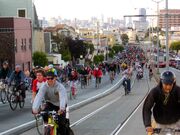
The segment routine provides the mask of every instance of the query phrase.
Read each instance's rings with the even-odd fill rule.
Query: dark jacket
[[[11,74],[10,78],[8,80],[8,84],[11,84],[12,81],[15,81],[15,84],[19,84],[24,82],[25,78],[25,76],[23,72],[23,71],[18,72],[18,73],[15,71],[14,70]]]
[[[8,68],[4,69],[3,67],[0,71],[0,79],[6,79],[6,77],[9,78],[11,74],[11,70]]]
[[[179,119],[180,121],[180,87],[175,84],[173,87],[172,91],[170,92],[168,100],[166,104],[164,103],[165,97],[165,95],[162,90],[162,84],[159,84],[159,85],[152,89],[145,100],[143,107],[143,120],[145,127],[151,126],[151,115],[153,110],[153,115],[156,122],[160,124],[171,124],[176,123]],[[151,110],[152,108],[152,112]]]

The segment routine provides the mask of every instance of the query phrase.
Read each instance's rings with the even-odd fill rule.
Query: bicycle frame
[[[48,119],[48,124],[44,126],[47,127],[45,126],[50,127],[51,127],[51,131],[50,135],[57,135],[57,131],[58,125],[55,121],[53,117],[54,116],[49,116]]]
[[[47,113],[48,115],[48,122],[45,124],[43,124],[43,130],[42,128],[43,132],[42,134],[38,128],[38,124],[37,127],[38,133],[41,135],[58,135],[57,128],[58,128],[57,117],[57,112],[55,111],[49,111],[47,112],[43,111],[41,112],[35,117],[37,117],[36,120],[37,122],[38,119],[37,118],[41,118],[38,116],[42,116],[41,117],[45,114]]]

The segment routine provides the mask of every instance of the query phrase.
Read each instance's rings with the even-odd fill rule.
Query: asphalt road
[[[15,128],[31,121],[34,120],[34,116],[31,113],[31,106],[32,106],[30,102],[31,100],[31,93],[27,93],[27,96],[25,106],[23,109],[20,109],[19,107],[14,111],[11,110],[8,103],[4,104],[0,103],[0,117],[1,121],[0,126],[0,133],[1,135],[3,131],[4,132],[10,129]],[[86,94],[89,93],[98,93],[98,92],[95,88],[94,79],[93,79],[91,84],[85,89],[79,89],[78,93],[77,98],[78,99],[78,96],[83,95],[85,95],[82,97],[86,98]],[[110,83],[109,77],[107,74],[102,80],[102,84],[101,84],[99,89],[104,88],[108,88],[113,86]],[[76,103],[80,101],[78,100],[71,100],[69,101],[69,105],[75,104]],[[120,78],[120,76],[117,76],[115,82],[117,82]],[[82,98],[81,100],[83,100]]]
[[[132,92],[127,96],[124,96],[124,91],[123,87],[120,88],[116,91],[109,95],[89,104],[81,108],[70,113],[71,125],[72,128],[75,134],[76,135],[108,135],[112,134],[119,124],[122,124],[129,116],[134,110],[139,103],[141,102],[148,91],[149,90],[147,80],[143,79],[139,81],[135,81],[135,82],[132,88]],[[37,134],[36,128],[31,130],[21,135],[30,135]]]

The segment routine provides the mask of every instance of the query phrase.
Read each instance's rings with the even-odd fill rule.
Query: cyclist
[[[51,63],[49,66],[48,64],[48,71],[54,72],[54,73],[57,78],[57,71]]]
[[[172,71],[168,71],[168,70],[162,73],[160,77],[160,81],[158,85],[153,88],[148,95],[144,103],[143,108],[143,121],[147,132],[152,132],[153,130],[151,123],[151,116],[153,110],[153,115],[155,120],[157,124],[157,128],[176,128],[180,129],[180,87],[176,85],[176,79],[175,75]]]
[[[33,102],[35,97],[38,92],[38,91],[42,85],[42,84],[46,82],[45,74],[43,70],[41,69],[40,69],[36,71],[36,78],[33,82],[32,87],[32,102]]]
[[[136,68],[137,71],[137,75],[135,76],[139,79],[143,78],[143,71],[141,67],[141,65],[138,65],[137,70]]]
[[[115,69],[116,71],[114,64],[112,62],[109,67],[109,71],[108,69],[110,78],[110,80],[112,76],[112,80],[114,80],[115,74]]]
[[[4,80],[9,78],[9,77],[11,73],[11,69],[10,71],[9,65],[7,61],[4,61],[3,64],[3,66],[1,70],[0,71],[0,79],[4,79]]]
[[[125,85],[125,80],[127,83],[128,94],[131,90],[131,81],[130,81],[132,74],[132,70],[130,66],[128,66],[128,68],[124,71],[123,71],[122,75],[124,76],[123,85]]]
[[[47,81],[41,86],[34,100],[32,108],[32,112],[35,114],[37,114],[39,112],[39,108],[43,100],[47,101],[46,102],[46,105],[44,109],[44,111],[54,111],[52,110],[58,111],[58,123],[59,127],[58,132],[62,135],[66,135],[66,115],[67,97],[67,92],[64,86],[55,79],[55,77],[54,72],[49,71],[48,73],[47,71],[46,77]],[[49,116],[45,115],[43,117],[44,122],[47,123],[48,121],[48,117]]]
[[[101,78],[103,74],[101,68],[100,70],[100,66],[99,68],[97,67],[96,67],[93,72],[94,77],[96,78],[96,82],[95,87],[98,87],[98,84],[102,83],[101,82]]]
[[[149,70],[149,75],[150,81],[153,75],[153,73],[151,65],[150,64],[148,68]]]
[[[24,73],[21,69],[21,66],[17,64],[15,67],[15,69],[11,74],[8,80],[8,85],[10,86],[12,81],[14,81],[16,86],[17,86],[17,90],[22,90],[21,94],[22,94],[23,99],[21,100],[24,100],[26,96],[25,93],[25,88],[24,83],[25,77]]]

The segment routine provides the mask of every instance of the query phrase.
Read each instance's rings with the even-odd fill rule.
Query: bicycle
[[[110,77],[111,84],[113,84],[114,76],[114,71],[110,71],[110,75],[109,73]]]
[[[148,135],[150,135],[157,134],[155,135],[162,133],[164,135],[176,135],[177,132],[179,134],[180,133],[180,129],[168,128],[162,128],[164,129],[160,128],[153,128],[153,132],[148,132]]]
[[[35,115],[36,122],[36,126],[38,134],[41,135],[58,135],[57,133],[58,123],[57,125],[58,121],[57,116],[57,112],[55,111],[51,111],[45,112],[47,111],[41,111],[39,114]],[[43,118],[42,117],[46,114],[48,114],[48,122],[46,125],[43,121]]]
[[[86,88],[87,82],[86,84],[86,80],[87,76],[85,75],[81,75],[80,79],[81,81],[81,89],[84,88]]]
[[[127,79],[124,79],[123,83],[125,94],[125,96],[129,94],[128,87],[127,82],[128,84]]]
[[[53,110],[54,111],[41,111],[39,114],[35,115],[36,125],[37,131],[39,135],[61,135],[58,132],[58,114],[57,112]],[[48,115],[48,122],[46,123],[45,124],[42,117],[46,114]],[[66,134],[70,135],[74,135],[73,130],[72,132],[71,128],[68,128],[67,132],[69,132]]]
[[[96,77],[95,87],[98,88],[99,88],[100,80],[101,78],[100,77]]]
[[[2,80],[1,78],[0,83],[0,95],[1,101],[4,105],[8,100],[9,103],[9,95],[8,86],[3,78]]]
[[[10,107],[13,111],[17,108],[17,104],[19,103],[19,107],[22,108],[24,107],[25,101],[22,95],[22,90],[18,89],[16,88],[18,88],[16,84],[12,83],[11,85],[12,89],[12,93],[11,93],[10,97],[9,101],[10,99],[9,103]]]

